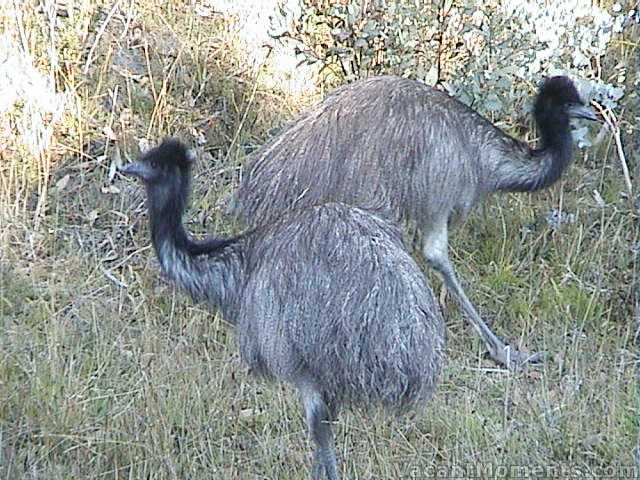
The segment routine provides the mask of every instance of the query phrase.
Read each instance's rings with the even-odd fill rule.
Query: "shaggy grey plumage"
[[[424,405],[433,393],[441,367],[443,344],[443,322],[433,294],[418,267],[403,247],[401,233],[388,222],[364,210],[334,203],[295,212],[272,224],[229,239],[210,238],[199,242],[192,241],[184,230],[181,219],[188,196],[191,161],[184,146],[174,141],[167,141],[122,171],[142,178],[146,186],[153,244],[163,270],[195,299],[203,300],[220,309],[225,319],[235,325],[242,357],[254,372],[286,381],[296,386],[300,394],[315,447],[313,477],[339,478],[329,421],[335,417],[342,406],[369,406],[377,404],[396,410]]]
[[[442,275],[448,288],[457,298],[473,325],[487,343],[491,356],[499,362],[512,367],[530,359],[503,343],[484,323],[462,289],[448,256],[448,230],[467,217],[473,205],[494,191],[530,191],[546,187],[557,180],[570,163],[572,147],[569,120],[571,116],[592,118],[593,114],[583,105],[572,82],[565,77],[552,77],[543,82],[535,102],[534,113],[541,135],[541,146],[537,150],[509,136],[476,112],[445,93],[411,80],[387,76],[366,79],[337,89],[318,105],[310,109],[250,157],[239,187],[232,201],[232,212],[251,225],[261,224],[289,210],[330,201],[338,201],[353,205],[379,204],[389,217],[397,221],[408,221],[415,226],[422,239],[422,249],[426,258]]]

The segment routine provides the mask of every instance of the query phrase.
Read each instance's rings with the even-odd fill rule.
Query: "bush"
[[[572,0],[560,2],[516,2],[507,0],[483,2],[456,0],[426,1],[392,0],[300,0],[299,6],[288,2],[274,23],[274,36],[293,46],[302,59],[300,63],[320,65],[321,84],[330,87],[373,75],[392,74],[419,79],[430,85],[441,85],[459,99],[485,114],[505,114],[505,103],[510,110],[521,108],[540,78],[545,75],[564,73],[579,79],[578,85],[586,99],[597,99],[605,108],[614,108],[624,93],[623,85],[628,66],[619,64],[608,78],[602,78],[602,60],[614,35],[638,19],[635,11],[625,11],[618,2],[608,10],[595,6],[589,0]],[[583,136],[583,144],[589,141]]]

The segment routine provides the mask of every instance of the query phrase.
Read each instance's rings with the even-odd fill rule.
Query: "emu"
[[[439,375],[443,353],[443,321],[433,294],[419,268],[403,246],[402,233],[390,223],[365,210],[334,203],[313,207],[286,215],[282,219],[231,238],[207,238],[196,242],[183,229],[182,216],[187,202],[193,160],[185,146],[174,140],[166,140],[139,160],[126,166],[123,173],[139,177],[146,186],[152,243],[162,269],[168,277],[198,301],[205,301],[218,309],[226,320],[235,326],[242,358],[256,374],[289,382],[299,393],[314,446],[313,478],[339,479],[330,423],[342,407],[370,407],[376,405],[400,412],[424,405],[433,394]]]
[[[570,118],[596,119],[591,109],[583,104],[571,80],[561,76],[548,78],[542,82],[534,104],[534,115],[540,135],[540,147],[534,149],[506,134],[468,106],[440,91],[415,81],[391,76],[381,76],[362,80],[335,90],[320,104],[308,110],[249,158],[240,184],[231,201],[229,212],[250,225],[260,224],[288,210],[334,200],[359,207],[376,202],[391,220],[412,225],[418,235],[424,257],[441,275],[448,290],[453,293],[472,325],[485,341],[491,357],[500,364],[516,369],[527,361],[539,361],[540,355],[527,356],[500,340],[483,321],[461,286],[448,255],[448,232],[465,220],[473,206],[495,191],[533,191],[545,188],[557,181],[570,164],[572,156]]]

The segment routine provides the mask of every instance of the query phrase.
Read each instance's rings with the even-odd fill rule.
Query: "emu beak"
[[[143,180],[147,180],[151,178],[152,173],[150,167],[144,163],[140,162],[132,162],[121,168],[120,172],[126,175],[134,176],[139,178]]]
[[[575,103],[568,106],[568,112],[571,117],[576,118],[580,118],[595,121],[600,121],[592,107],[578,103]]]

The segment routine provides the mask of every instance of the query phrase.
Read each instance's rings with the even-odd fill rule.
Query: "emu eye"
[[[156,160],[152,160],[150,163],[151,167],[155,169],[156,168],[158,167],[158,162]]]

